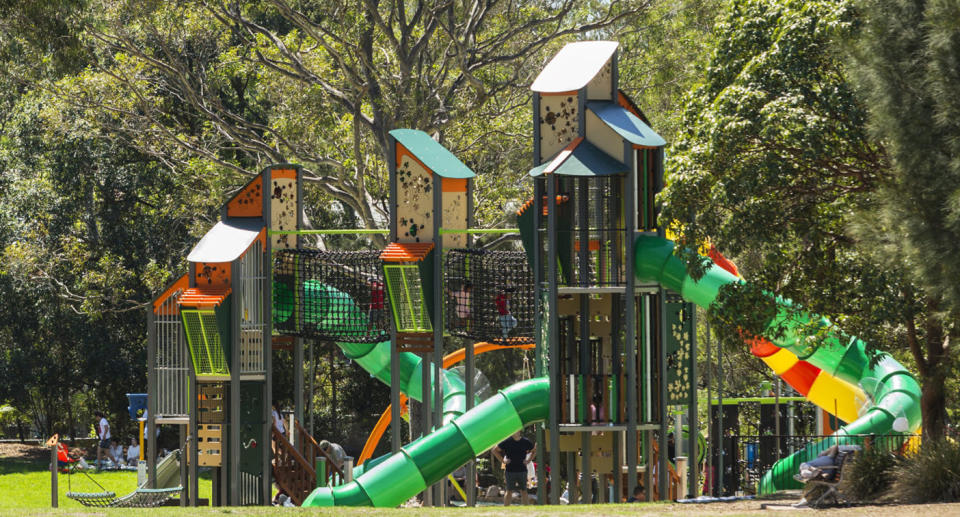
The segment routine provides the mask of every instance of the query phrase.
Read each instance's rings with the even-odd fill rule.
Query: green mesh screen
[[[398,265],[394,266],[383,266],[395,324],[398,332],[423,332],[432,331],[432,327],[424,301],[419,271],[416,265]]]
[[[229,375],[229,371],[220,339],[215,311],[211,310],[181,310],[186,335],[193,365],[197,376]]]

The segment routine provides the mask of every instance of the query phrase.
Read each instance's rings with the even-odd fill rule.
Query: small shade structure
[[[537,77],[531,86],[532,91],[542,93],[559,93],[579,90],[587,85],[603,68],[617,49],[618,43],[614,41],[582,41],[568,44],[558,52]]]
[[[414,155],[427,168],[434,173],[444,178],[457,179],[467,179],[475,177],[475,173],[442,145],[422,131],[411,129],[396,129],[388,133]]]
[[[626,165],[607,154],[583,138],[577,138],[550,160],[530,170],[529,174],[535,178],[544,174],[554,174],[564,176],[581,176],[590,177],[614,175],[627,173],[629,169]]]
[[[214,227],[210,229],[191,251],[187,258],[188,261],[196,263],[202,262],[209,263],[228,263],[240,257],[258,237],[264,229],[264,225],[261,219],[230,218],[226,221],[219,221]]]
[[[625,108],[616,103],[610,102],[595,101],[587,103],[587,109],[593,113],[605,124],[622,138],[634,145],[646,147],[663,147],[667,142],[638,117]]]

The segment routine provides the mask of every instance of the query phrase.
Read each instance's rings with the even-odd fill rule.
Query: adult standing
[[[96,411],[93,415],[97,418],[96,431],[98,440],[97,453],[97,470],[101,470],[103,465],[102,462],[102,458],[105,451],[109,457],[110,438],[111,437],[109,424],[102,411]]]
[[[509,506],[512,500],[512,493],[515,488],[520,491],[522,504],[528,504],[527,480],[528,475],[527,466],[537,446],[531,441],[523,436],[522,432],[518,430],[509,438],[501,442],[493,449],[493,453],[505,466],[505,474],[506,488],[504,496],[504,506]]]
[[[282,436],[287,437],[286,428],[281,414],[275,402],[272,405],[272,414],[273,424],[275,428]]]

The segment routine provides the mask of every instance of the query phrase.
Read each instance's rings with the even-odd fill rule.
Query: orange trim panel
[[[441,178],[441,192],[467,192],[467,178]]]
[[[171,296],[178,291],[189,289],[189,278],[188,274],[184,274],[165,291],[153,301],[153,312],[158,315],[160,315],[159,311],[164,302]]]
[[[180,297],[179,302],[180,306],[197,307],[210,307],[219,306],[231,292],[231,288],[190,288]]]
[[[263,183],[262,176],[258,176],[252,180],[236,195],[227,203],[227,211],[228,217],[262,217],[263,213]]]
[[[297,171],[294,169],[271,169],[271,179],[290,179],[297,180]]]
[[[435,246],[431,241],[427,243],[390,243],[381,253],[380,258],[385,262],[418,262],[424,259]]]

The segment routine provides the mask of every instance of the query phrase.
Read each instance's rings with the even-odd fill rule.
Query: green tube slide
[[[858,435],[894,435],[912,432],[919,428],[921,420],[920,403],[921,392],[919,384],[909,371],[888,355],[882,354],[871,363],[862,341],[835,330],[830,330],[827,340],[816,348],[810,348],[804,344],[803,328],[809,328],[811,321],[822,328],[830,327],[829,320],[791,309],[789,300],[780,300],[781,308],[771,325],[780,325],[787,330],[774,343],[833,376],[862,388],[870,399],[858,419],[841,428],[830,439],[809,444],[803,449],[778,462],[761,480],[760,493],[767,493],[796,486],[792,477],[798,470],[801,463],[812,460],[821,451],[833,444],[858,444],[862,439]],[[680,293],[683,298],[709,310],[722,286],[741,280],[714,264],[698,282],[687,276],[685,264],[673,254],[674,242],[658,237],[645,235],[637,239],[635,253],[636,274],[640,280],[657,282],[667,288]]]
[[[549,381],[545,378],[537,378],[515,384],[493,396],[471,410],[457,417],[435,431],[412,442],[351,482],[340,486],[316,488],[304,502],[304,507],[357,506],[395,507],[442,479],[451,472],[525,426],[547,418],[549,411]]]

